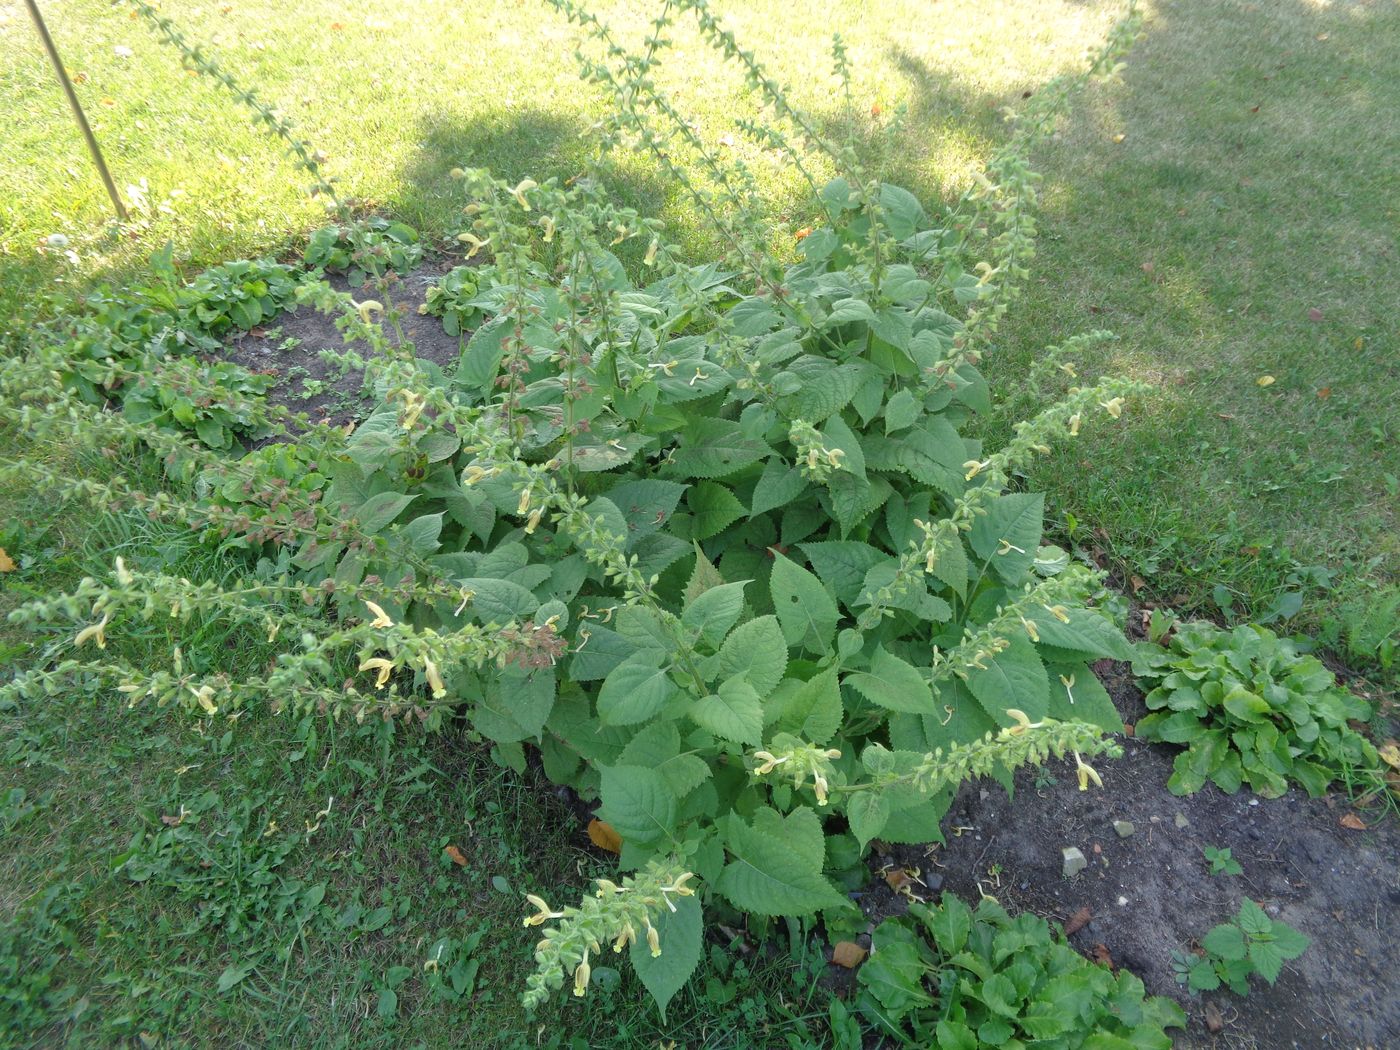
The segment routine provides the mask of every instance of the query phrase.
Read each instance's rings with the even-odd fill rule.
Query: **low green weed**
[[[1130,1046],[1144,1050],[1169,1050],[1173,1043],[1165,1029],[1185,1026],[1185,1013],[1169,999],[1145,996],[1143,983],[1129,972],[1114,973],[1081,957],[1041,918],[1025,912],[1014,919],[994,901],[985,897],[974,910],[947,892],[937,905],[911,904],[909,918],[884,920],[874,933],[871,954],[858,973],[859,994],[854,1007],[880,1032],[903,1046],[935,1046],[948,1050],[1047,1045],[1077,1050],[1104,1050]]]
[[[1201,941],[1201,952],[1196,954],[1178,952],[1172,961],[1177,980],[1193,992],[1212,991],[1224,984],[1237,995],[1248,995],[1250,977],[1257,974],[1271,985],[1275,983],[1285,962],[1300,957],[1310,944],[1309,938],[1284,922],[1271,918],[1255,901],[1245,898],[1235,920],[1215,926]]]
[[[352,287],[359,287],[372,278],[379,277],[390,271],[401,274],[413,269],[421,259],[423,250],[416,230],[402,222],[392,221],[379,216],[324,227],[312,233],[303,257],[305,265],[310,269],[333,273],[344,273]]]
[[[490,283],[493,270],[488,266],[458,266],[445,275],[442,280],[427,289],[425,301],[419,309],[420,313],[440,317],[447,335],[460,335],[477,326],[484,317],[489,301],[480,300],[481,290]]]
[[[246,332],[280,313],[294,302],[299,275],[291,266],[261,259],[231,261],[205,270],[183,289],[180,297],[182,305],[193,313],[200,326],[212,336],[219,337],[233,327]]]
[[[1231,794],[1245,784],[1263,797],[1278,797],[1295,781],[1316,798],[1341,775],[1379,775],[1376,749],[1349,723],[1366,721],[1371,707],[1336,683],[1335,677],[1316,657],[1300,654],[1295,644],[1264,627],[1243,625],[1227,631],[1199,621],[1177,627],[1167,646],[1140,645],[1133,666],[1152,712],[1137,723],[1135,734],[1142,739],[1184,744],[1188,748],[1177,757],[1168,786],[1174,794],[1192,794],[1209,781]]]
[[[1239,875],[1243,873],[1243,867],[1233,858],[1231,848],[1220,848],[1207,845],[1202,848],[1203,856],[1210,866],[1210,874],[1215,875]]]

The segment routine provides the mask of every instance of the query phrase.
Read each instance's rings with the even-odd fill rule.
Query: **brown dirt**
[[[1339,824],[1352,809],[1342,796],[1312,800],[1296,791],[1274,800],[1258,799],[1246,791],[1229,796],[1210,785],[1191,797],[1174,797],[1165,786],[1177,748],[1127,739],[1122,759],[1094,759],[1105,788],[1080,793],[1071,763],[1054,763],[1044,775],[1032,770],[1017,776],[1015,801],[987,780],[964,785],[943,823],[948,842],[939,848],[899,847],[886,859],[923,869],[925,881],[974,901],[985,891],[1013,912],[1027,910],[1065,924],[1084,907],[1093,918],[1069,939],[1089,957],[1103,944],[1113,961],[1141,977],[1150,993],[1176,997],[1188,1011],[1189,1027],[1175,1039],[1177,1048],[1224,1050],[1400,1050],[1400,967],[1394,940],[1400,933],[1400,828],[1393,819],[1359,832]],[[1223,990],[1193,998],[1173,979],[1172,952],[1189,948],[1215,924],[1233,916],[1246,895],[1312,939],[1304,956],[1288,964],[1274,988],[1255,978],[1246,999]],[[1097,669],[1128,723],[1146,712],[1127,666],[1104,661]],[[1211,875],[1201,850],[1205,846],[1229,847],[1244,871],[1240,876]],[[878,878],[861,904],[872,917],[889,913],[895,899]],[[1062,848],[1081,848],[1090,866],[1072,879],[1062,877]],[[1219,1009],[1225,1028],[1213,1035],[1204,1024],[1207,999]],[[1133,821],[1135,834],[1121,840],[1111,824],[1115,820]],[[1190,823],[1178,828],[1178,813]]]
[[[346,342],[330,316],[306,307],[281,314],[269,324],[235,335],[225,346],[225,357],[251,370],[276,374],[279,380],[268,396],[270,401],[298,413],[306,413],[312,421],[342,424],[363,418],[374,406],[373,398],[362,391],[362,375],[358,370],[346,372],[341,365],[323,360],[321,350],[369,352],[364,341]],[[401,323],[419,358],[433,362],[450,374],[458,362],[463,337],[446,335],[439,318],[417,314],[418,308],[424,301],[427,289],[460,260],[448,258],[428,262],[395,280],[386,296],[380,290],[350,289],[342,276],[329,279],[335,289],[354,292],[357,298],[389,299],[402,313]],[[303,393],[306,381],[322,382],[324,389],[314,394]],[[384,327],[391,343],[398,343],[391,326]]]

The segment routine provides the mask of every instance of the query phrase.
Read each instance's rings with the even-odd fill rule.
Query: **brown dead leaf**
[[[1378,750],[1378,755],[1384,762],[1396,769],[1400,769],[1400,743],[1393,739],[1388,739]]]
[[[16,571],[17,567],[16,563],[8,554],[4,548],[0,548],[0,573],[6,573]]]
[[[853,969],[860,965],[868,955],[868,951],[853,941],[841,941],[834,946],[831,963],[849,969]]]
[[[163,824],[169,827],[177,827],[182,824],[185,815],[183,811],[177,815],[163,814],[160,819]]]
[[[1131,589],[1135,594],[1147,586],[1147,581],[1139,575],[1132,575],[1130,578]]]
[[[467,858],[456,845],[449,844],[444,848],[444,852],[453,863],[459,866],[463,867],[467,866]]]
[[[1212,1034],[1220,1033],[1224,1026],[1224,1021],[1220,1011],[1213,1002],[1207,1001],[1204,1007],[1205,1022],[1208,1029]]]
[[[1342,826],[1352,830],[1366,830],[1367,826],[1359,816],[1354,813],[1348,813],[1339,820]]]
[[[590,820],[587,830],[590,841],[599,848],[607,851],[620,854],[622,845],[621,837],[610,824],[595,818]]]
[[[1135,726],[1131,723],[1125,723],[1123,732],[1126,737],[1133,737],[1135,734]]]
[[[1323,312],[1317,308],[1310,308],[1307,313],[1308,318],[1315,322],[1323,320]]]
[[[1105,944],[1100,942],[1095,944],[1091,951],[1091,958],[1096,962],[1110,969],[1115,969],[1114,962],[1110,953]]]
[[[1331,392],[1331,386],[1319,388],[1316,392],[1316,396],[1320,399],[1326,400],[1330,398]]]
[[[1144,273],[1151,275],[1155,270],[1155,264],[1151,261],[1146,261],[1141,264],[1141,268]]]
[[[892,890],[898,893],[906,889],[912,881],[911,877],[905,869],[901,868],[894,868],[885,874],[885,880]]]
[[[1074,914],[1065,925],[1064,931],[1067,936],[1072,935],[1080,930],[1090,922],[1092,918],[1092,911],[1087,907],[1081,907]]]

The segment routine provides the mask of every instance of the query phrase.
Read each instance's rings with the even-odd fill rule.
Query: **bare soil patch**
[[[278,316],[273,322],[233,336],[225,346],[225,357],[253,371],[274,374],[278,381],[268,395],[269,400],[315,421],[342,425],[362,418],[374,408],[373,394],[364,391],[362,371],[345,369],[338,363],[322,359],[322,350],[342,352],[350,348],[365,356],[371,349],[362,341],[346,341],[330,316],[305,306]],[[460,260],[445,258],[431,261],[393,280],[388,297],[401,314],[400,324],[420,359],[435,363],[449,374],[456,368],[465,335],[447,336],[438,317],[418,314],[428,289]],[[331,277],[330,282],[337,290],[354,292],[357,298],[385,299],[380,290],[350,289],[343,277]],[[391,344],[399,341],[391,325],[384,326]]]
[[[1127,968],[1142,978],[1150,993],[1175,997],[1187,1010],[1190,1028],[1175,1041],[1182,1050],[1318,1050],[1329,1048],[1392,1050],[1400,1046],[1400,972],[1395,945],[1400,931],[1400,828],[1393,819],[1358,832],[1342,826],[1340,818],[1354,811],[1341,796],[1313,800],[1294,790],[1278,800],[1259,799],[1245,791],[1229,796],[1210,785],[1193,796],[1177,798],[1165,786],[1177,748],[1127,739],[1121,760],[1095,759],[1104,789],[1079,792],[1071,761],[1017,775],[1014,801],[998,786],[985,781],[964,784],[944,821],[946,845],[896,848],[883,860],[921,869],[930,893],[945,888],[973,902],[986,892],[1013,912],[1028,910],[1067,925],[1084,908],[1091,918],[1069,938],[1085,954]],[[1246,999],[1222,991],[1195,998],[1173,979],[1172,952],[1190,948],[1214,925],[1234,916],[1246,895],[1311,938],[1312,946],[1270,987],[1256,977]],[[1103,661],[1096,669],[1129,724],[1146,712],[1127,665]],[[870,916],[883,916],[898,908],[897,898],[878,877],[860,903]],[[1240,876],[1211,875],[1202,847],[1228,847],[1244,870]],[[1062,875],[1064,847],[1078,847],[1089,861],[1087,869],[1068,880]],[[1207,1026],[1208,1001],[1218,1012],[1224,1028],[1214,1033]],[[1115,832],[1113,821],[1132,821],[1135,831],[1124,839]]]

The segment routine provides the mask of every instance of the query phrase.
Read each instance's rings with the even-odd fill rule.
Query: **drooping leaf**
[[[671,897],[674,910],[664,909],[652,920],[658,935],[660,954],[654,957],[644,938],[634,941],[629,950],[629,958],[640,979],[657,1004],[661,1017],[665,1020],[667,1006],[676,993],[686,984],[700,961],[703,945],[703,919],[699,896]]]

